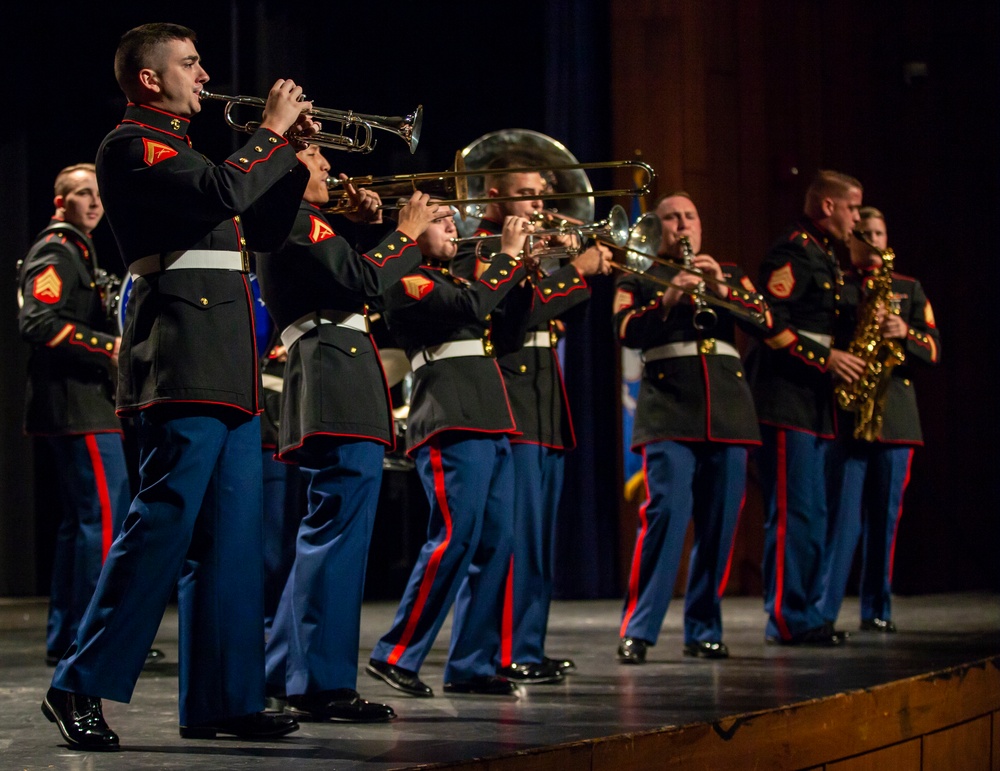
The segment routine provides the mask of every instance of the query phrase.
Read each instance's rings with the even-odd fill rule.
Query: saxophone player
[[[829,513],[820,612],[829,623],[835,622],[842,604],[856,549],[861,542],[861,568],[859,590],[861,631],[889,633],[897,631],[891,616],[891,582],[896,536],[914,451],[923,441],[913,381],[913,366],[939,363],[940,341],[932,309],[919,280],[892,272],[889,305],[876,311],[882,338],[896,341],[903,353],[903,361],[890,369],[885,399],[875,408],[881,410],[881,430],[874,442],[854,438],[854,413],[843,411],[838,413],[837,436],[827,461]],[[875,207],[861,208],[858,237],[851,242],[851,269],[845,279],[844,300],[863,309],[865,301],[865,279],[884,264],[880,255],[887,253],[886,217]]]
[[[771,335],[749,352],[748,366],[763,442],[757,458],[765,509],[765,535],[763,569],[765,609],[768,614],[766,641],[784,645],[841,645],[847,637],[824,619],[816,607],[821,593],[820,577],[827,524],[827,501],[823,484],[826,454],[834,434],[834,381],[852,382],[864,374],[865,361],[831,345],[843,278],[834,250],[835,243],[847,244],[859,217],[863,188],[858,180],[836,171],[819,171],[806,190],[803,215],[773,243],[761,264],[759,285],[774,317]]]

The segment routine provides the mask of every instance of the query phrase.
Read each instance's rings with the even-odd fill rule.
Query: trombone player
[[[630,272],[619,278],[614,303],[614,324],[621,345],[641,350],[644,363],[631,446],[643,456],[646,498],[642,505],[621,623],[617,659],[624,664],[644,664],[648,647],[656,644],[673,592],[689,522],[694,522],[694,544],[690,557],[684,613],[684,655],[712,659],[728,658],[728,648],[722,640],[721,596],[724,592],[737,522],[744,499],[748,452],[761,443],[756,414],[735,341],[736,323],[757,337],[767,334],[769,314],[760,323],[738,318],[724,307],[730,296],[729,282],[739,282],[747,292],[755,292],[752,282],[736,264],[722,264],[701,250],[702,226],[698,209],[688,193],[679,191],[661,196],[654,211],[662,232],[657,259],[647,271],[660,285]],[[708,306],[702,292],[711,292],[715,300]]]
[[[891,615],[891,581],[897,529],[915,447],[924,444],[913,383],[914,366],[938,364],[940,353],[940,339],[931,305],[918,279],[892,272],[890,307],[878,309],[882,339],[895,341],[902,346],[905,361],[891,368],[881,415],[881,429],[875,441],[853,438],[854,413],[838,411],[837,435],[827,460],[829,515],[819,611],[831,625],[839,614],[857,545],[861,543],[860,606],[860,631],[891,633],[897,631]],[[845,278],[844,299],[859,309],[865,301],[864,280],[883,265],[881,254],[888,248],[885,216],[875,207],[862,207],[856,234],[850,245],[851,269]],[[854,324],[843,325],[848,336],[854,333]],[[854,320],[853,314],[846,314],[848,323]]]
[[[503,612],[505,628],[510,630],[501,649],[500,675],[523,684],[557,682],[576,667],[571,659],[549,659],[544,648],[553,581],[552,559],[556,517],[563,484],[565,455],[576,443],[559,360],[555,346],[564,326],[559,317],[590,298],[589,278],[610,273],[610,252],[606,246],[598,244],[580,251],[568,262],[547,275],[539,269],[530,274],[531,306],[525,326],[516,327],[511,334],[495,336],[500,367],[520,435],[510,437],[514,469],[514,543]],[[489,202],[476,235],[499,234],[505,217],[520,216],[536,220],[544,213],[542,199],[547,186],[540,172],[508,173],[504,169],[530,167],[526,159],[510,155],[491,162],[486,184],[489,197],[525,196],[524,200]],[[489,264],[475,256],[475,243],[464,242],[454,263],[455,272],[470,279]],[[558,237],[550,245],[540,241],[541,254],[550,247],[573,250],[581,245],[573,243],[574,236]],[[518,301],[513,294],[506,304]]]

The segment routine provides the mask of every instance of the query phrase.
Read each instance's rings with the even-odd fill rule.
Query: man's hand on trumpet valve
[[[344,213],[345,218],[355,223],[382,224],[381,198],[377,193],[366,188],[357,188],[349,182],[349,178],[346,174],[342,173],[337,176],[342,182],[345,191],[351,202],[351,211]]]
[[[415,240],[427,230],[428,226],[442,214],[447,211],[447,207],[442,206],[433,202],[428,194],[416,190],[400,209],[396,228]]]
[[[517,257],[525,248],[527,237],[534,230],[534,226],[525,217],[517,216],[507,216],[504,221],[500,238],[500,252]]]
[[[317,134],[321,129],[321,124],[311,119],[307,114],[313,107],[312,101],[302,101],[302,88],[289,79],[278,79],[272,87],[267,97],[260,126],[280,135],[293,134],[296,138],[288,137],[297,151],[308,147],[308,137]]]
[[[667,317],[671,308],[676,305],[685,295],[695,291],[703,280],[700,276],[681,270],[670,281],[671,285],[666,288],[661,299],[661,306],[663,318]]]

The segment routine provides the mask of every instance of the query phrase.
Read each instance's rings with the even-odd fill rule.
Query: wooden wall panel
[[[848,759],[825,764],[826,771],[913,771],[920,768],[921,758],[921,742],[918,738]]]
[[[986,715],[980,718],[923,737],[923,755],[921,768],[925,771],[988,771],[991,767],[991,715]]]

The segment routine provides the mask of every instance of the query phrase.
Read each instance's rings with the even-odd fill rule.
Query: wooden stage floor
[[[853,633],[841,649],[778,647],[764,643],[765,618],[760,598],[727,598],[724,603],[725,638],[732,658],[714,663],[681,656],[681,599],[674,600],[660,639],[645,666],[622,666],[615,659],[620,604],[617,600],[556,602],[553,606],[547,648],[550,655],[574,657],[579,670],[560,684],[525,686],[519,699],[444,695],[441,678],[449,630],[445,628],[420,675],[437,693],[434,699],[411,699],[360,673],[358,689],[367,699],[391,703],[399,717],[382,725],[305,724],[282,742],[254,743],[228,739],[209,741],[180,740],[177,730],[176,695],[177,609],[169,608],[156,642],[167,654],[167,664],[142,674],[131,705],[105,702],[107,722],[121,735],[122,752],[107,754],[73,752],[64,745],[56,727],[46,721],[38,707],[53,671],[44,664],[45,599],[0,599],[0,766],[6,769],[358,769],[396,769],[500,757],[537,748],[720,720],[729,716],[775,709],[840,693],[856,691],[996,656],[1000,651],[1000,596],[988,593],[896,597],[894,614],[900,633],[893,635],[857,632],[857,599],[847,599],[838,626]],[[364,605],[360,659],[363,665],[374,642],[389,625],[396,603],[377,602]]]

